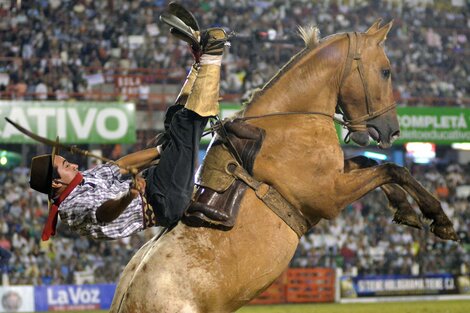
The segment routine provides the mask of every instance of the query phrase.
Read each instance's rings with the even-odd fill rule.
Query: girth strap
[[[260,182],[255,179],[241,166],[235,163],[231,163],[227,165],[227,172],[239,179],[255,191],[256,196],[262,201],[296,233],[299,238],[304,235],[311,226],[308,220],[304,217],[302,213],[294,207],[275,189],[266,183]]]

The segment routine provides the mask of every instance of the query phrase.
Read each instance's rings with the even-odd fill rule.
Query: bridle
[[[348,53],[342,73],[340,83],[340,90],[345,80],[352,72],[352,62],[357,61],[357,67],[363,88],[365,97],[367,114],[353,119],[347,119],[341,108],[342,101],[338,100],[337,109],[340,108],[339,112],[343,115],[343,119],[340,119],[334,116],[324,112],[309,111],[301,112],[274,112],[262,115],[243,117],[238,117],[234,120],[242,120],[244,121],[256,119],[266,118],[274,116],[297,115],[321,115],[326,116],[332,119],[337,123],[348,129],[350,133],[357,131],[364,131],[368,129],[365,122],[389,111],[396,107],[396,103],[394,102],[387,106],[373,112],[373,100],[370,94],[368,84],[366,78],[361,54],[361,50],[365,40],[356,32],[350,32],[346,34],[349,42]]]
[[[396,103],[394,102],[387,106],[373,112],[373,100],[370,95],[370,91],[368,86],[368,82],[365,76],[365,72],[362,60],[361,50],[364,43],[364,37],[362,37],[356,32],[348,32],[347,36],[349,40],[348,54],[343,71],[342,78],[340,84],[340,91],[347,77],[352,74],[352,69],[351,71],[353,61],[356,61],[357,65],[357,69],[361,80],[365,97],[367,114],[361,116],[353,119],[347,119],[341,108],[342,101],[340,99],[337,107],[343,115],[344,125],[350,132],[359,131],[366,131],[367,129],[366,122],[391,110],[396,107]]]

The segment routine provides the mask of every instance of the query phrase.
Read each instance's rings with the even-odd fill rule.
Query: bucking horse
[[[112,304],[111,313],[154,313],[158,312],[213,313],[233,312],[260,294],[284,271],[293,256],[301,236],[323,219],[334,219],[345,207],[380,186],[395,212],[393,221],[419,228],[423,223],[408,201],[407,195],[414,200],[425,218],[431,221],[430,230],[440,238],[458,240],[451,222],[443,211],[439,201],[413,178],[407,169],[392,163],[380,164],[362,156],[345,160],[335,127],[335,112],[341,112],[351,140],[362,146],[367,145],[371,137],[382,148],[388,148],[399,134],[399,125],[392,90],[391,65],[384,51],[384,43],[394,21],[380,27],[379,20],[364,32],[339,33],[320,39],[315,28],[301,28],[301,35],[305,42],[305,48],[298,53],[268,82],[253,97],[243,110],[222,124],[208,149],[206,157],[197,174],[197,190],[183,220],[161,237],[157,236],[146,243],[133,257],[123,271]]]

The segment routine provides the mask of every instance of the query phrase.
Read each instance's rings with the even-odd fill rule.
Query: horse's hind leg
[[[372,190],[385,184],[395,183],[399,185],[415,200],[424,216],[425,217],[433,220],[430,229],[434,234],[443,239],[459,240],[453,228],[453,225],[444,212],[439,201],[411,176],[410,172],[405,168],[392,163],[386,163],[384,164],[367,168],[353,170],[347,173],[340,175],[335,178],[335,202],[336,208],[343,208],[348,204],[360,198]]]
[[[385,184],[380,187],[388,199],[389,206],[394,212],[394,217],[393,222],[410,226],[416,228],[421,229],[422,225],[418,216],[411,206],[407,199],[405,191],[396,184]],[[346,173],[356,169],[373,167],[378,165],[378,162],[364,156],[359,156],[344,160],[344,172]]]

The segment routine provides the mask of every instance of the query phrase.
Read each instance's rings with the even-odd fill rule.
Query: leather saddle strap
[[[255,179],[241,166],[235,163],[229,163],[226,171],[242,181],[255,191],[256,196],[261,200],[296,233],[299,238],[305,234],[310,227],[310,224],[307,219],[303,216],[301,212],[294,207],[275,189],[271,186],[265,183],[260,182]]]

